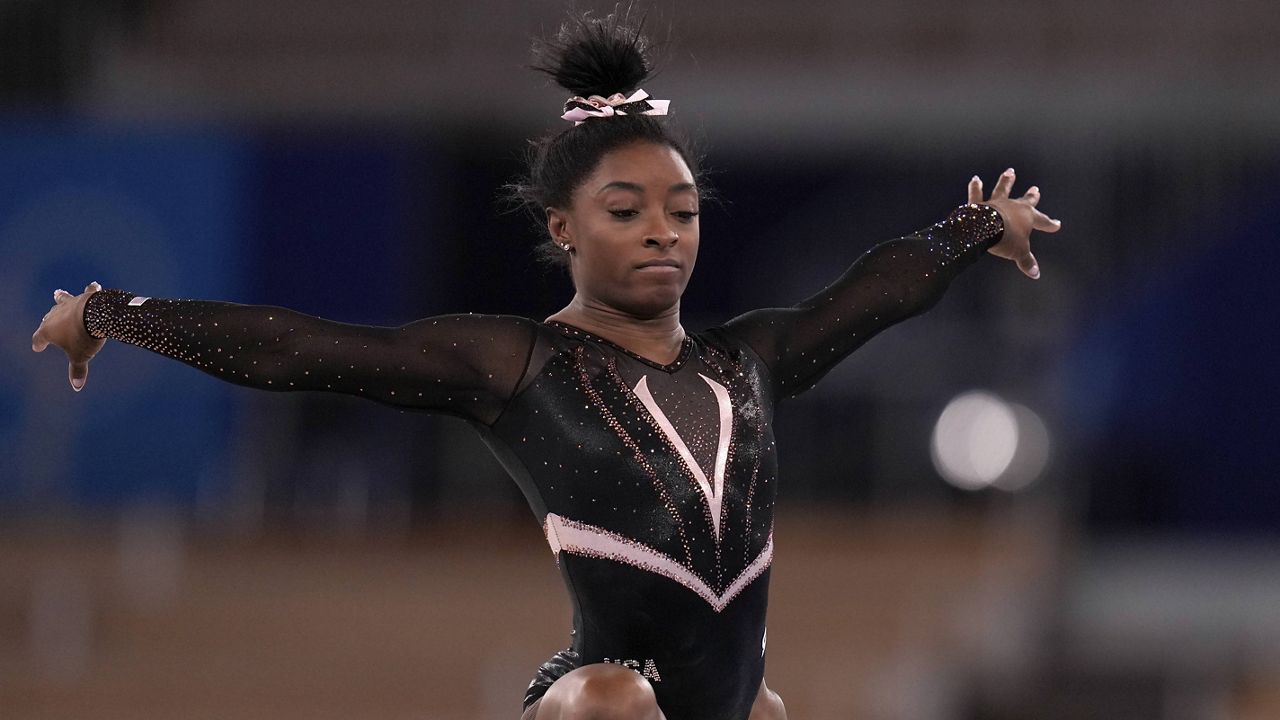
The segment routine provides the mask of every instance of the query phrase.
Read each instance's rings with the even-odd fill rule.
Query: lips
[[[673,259],[654,259],[643,262],[636,266],[639,269],[655,267],[660,268],[667,267],[677,269],[680,267],[680,263]]]

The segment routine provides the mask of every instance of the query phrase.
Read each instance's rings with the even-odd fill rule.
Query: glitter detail
[[[732,409],[728,393],[724,387],[702,374],[697,374],[710,386],[717,402],[719,417],[719,435],[712,481],[708,481],[706,474],[692,456],[682,438],[657,404],[647,386],[647,376],[643,376],[633,391],[684,463],[685,467],[694,478],[707,503],[714,534],[717,544],[720,539],[721,508],[723,497],[724,477],[730,433],[732,428]]]
[[[632,451],[634,459],[645,471],[669,515],[675,520],[681,546],[684,550],[687,562],[692,563],[693,553],[679,511],[675,506],[660,477],[646,458],[643,450],[601,398],[599,391],[593,387],[586,369],[584,357],[586,351],[580,345],[575,351],[574,357],[580,386],[592,401],[591,406],[598,412],[615,435]],[[609,364],[610,376],[616,380],[621,380],[617,373],[616,361],[610,359]]]
[[[749,439],[749,445],[759,448],[766,443],[765,414],[760,405],[760,399],[764,394],[761,387],[751,387],[746,366],[709,344],[709,351],[703,360],[722,377],[729,378],[730,392],[740,397],[737,416],[752,422],[752,433]],[[743,536],[752,537],[755,497],[759,476],[762,452],[752,452],[752,467],[745,498],[743,517],[744,523]],[[735,458],[738,443],[732,436],[727,453],[729,463]],[[752,544],[743,543],[743,562],[749,562]]]
[[[549,512],[545,520],[544,531],[554,554],[564,553],[619,562],[662,576],[681,584],[701,597],[719,614],[753,581],[771,565],[773,554],[772,533],[755,559],[721,592],[715,592],[696,573],[668,556],[634,540],[600,528],[577,522]]]
[[[982,257],[1003,235],[1003,224],[998,211],[987,205],[967,204],[955,208],[944,220],[910,235],[877,244],[856,260],[840,278],[817,294],[790,307],[755,310],[728,321],[721,329],[746,342],[755,354],[766,362],[776,398],[792,397],[812,387],[840,361],[885,328],[926,311],[938,302],[958,272]]]
[[[208,301],[149,298],[142,304],[134,294],[119,290],[102,290],[91,295],[85,303],[84,324],[89,335],[125,342],[174,358],[226,381],[269,391],[326,390],[356,395],[398,407],[448,413],[489,425],[497,419],[522,376],[536,325],[526,318],[473,314],[438,317],[394,328],[353,325],[320,319],[281,308]]]
[[[681,349],[675,360],[667,364],[662,364],[638,354],[607,339],[571,325],[555,320],[550,320],[546,324],[559,330],[567,336],[579,339],[590,340],[605,345],[647,365],[668,372],[674,372],[680,369],[688,358],[692,349],[692,341],[687,335],[682,342]]]

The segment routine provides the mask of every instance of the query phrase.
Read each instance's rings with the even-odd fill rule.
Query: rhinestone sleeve
[[[400,407],[443,412],[490,424],[499,416],[525,369],[533,341],[533,322],[525,318],[475,314],[439,316],[392,328],[346,324],[321,319],[282,308],[207,301],[146,298],[119,290],[103,290],[88,298],[84,313],[85,329],[93,336],[126,342],[181,361],[228,382],[274,391],[315,390],[353,394]]]
[[[954,209],[944,220],[910,235],[881,243],[864,253],[839,279],[817,294],[792,307],[751,311],[724,324],[723,330],[747,343],[770,369],[777,397],[789,397],[809,389],[836,364],[880,331],[897,322],[926,311],[939,301],[953,278],[983,255],[1003,234],[1003,223],[999,211],[987,205],[967,204]]]

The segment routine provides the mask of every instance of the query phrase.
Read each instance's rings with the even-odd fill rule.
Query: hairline
[[[610,189],[620,189],[626,191],[641,193],[645,193],[646,189],[643,184],[630,181],[616,180],[607,183],[595,191],[594,195],[599,195]],[[692,192],[696,195],[699,189],[695,183],[682,181],[669,186],[667,190],[669,194],[674,193]]]

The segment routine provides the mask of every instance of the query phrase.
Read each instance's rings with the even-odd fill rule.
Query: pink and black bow
[[[562,118],[580,124],[590,117],[608,117],[616,115],[666,115],[670,101],[651,99],[645,91],[637,90],[629,97],[625,97],[620,93],[616,93],[606,98],[595,94],[587,98],[576,96],[566,101]]]

